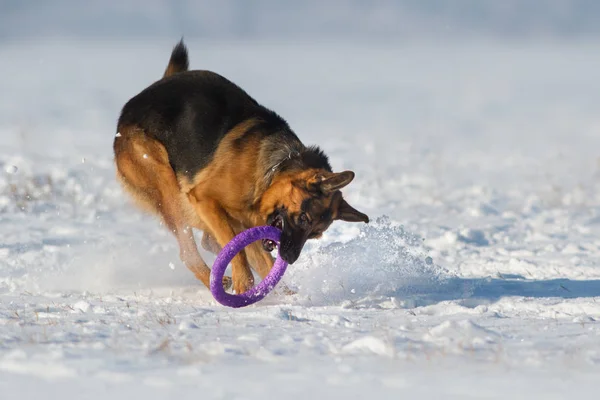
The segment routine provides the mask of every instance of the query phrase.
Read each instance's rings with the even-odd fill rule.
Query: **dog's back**
[[[291,135],[290,139],[298,140],[283,119],[273,112],[262,106],[237,85],[217,73],[201,70],[188,71],[189,64],[186,47],[180,42],[174,48],[163,78],[142,91],[125,104],[118,122],[119,127],[128,126],[136,126],[142,129],[147,136],[160,142],[166,148],[171,165],[178,175],[183,174],[191,178],[210,162],[214,153],[223,137],[240,123],[253,119],[260,122],[262,135],[276,132]],[[259,130],[251,130],[248,134],[257,133]]]

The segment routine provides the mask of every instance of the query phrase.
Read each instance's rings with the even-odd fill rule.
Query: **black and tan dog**
[[[282,229],[280,256],[290,264],[296,261],[307,239],[317,238],[336,220],[368,222],[368,217],[350,206],[339,191],[354,179],[352,171],[333,173],[327,157],[319,148],[304,146],[285,121],[274,112],[260,105],[242,89],[222,76],[208,71],[188,71],[188,54],[181,41],[174,49],[163,77],[127,102],[120,115],[114,147],[118,179],[141,207],[159,215],[178,240],[181,260],[208,288],[210,271],[198,251],[191,228],[203,230],[202,245],[208,250],[217,252],[238,233],[250,227],[269,224]],[[239,294],[253,286],[250,264],[263,279],[274,264],[271,255],[275,243],[264,241],[249,246],[232,261],[232,275],[234,290]],[[226,277],[223,284],[227,287],[233,283]]]

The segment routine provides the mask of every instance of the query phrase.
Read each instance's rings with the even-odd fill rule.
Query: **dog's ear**
[[[345,221],[350,222],[362,222],[369,223],[369,217],[365,214],[360,212],[351,206],[343,199],[342,199],[338,207],[336,219]]]
[[[319,182],[319,186],[322,192],[327,193],[331,193],[340,189],[346,186],[354,179],[355,175],[353,171],[345,171],[343,172],[330,174],[323,179]]]

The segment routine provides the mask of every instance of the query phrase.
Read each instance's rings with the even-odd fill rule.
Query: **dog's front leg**
[[[263,248],[261,242],[255,242],[246,247],[246,253],[252,267],[259,275],[263,279],[267,276],[274,264],[274,260],[270,253],[266,252]]]
[[[206,226],[212,237],[214,237],[221,248],[234,238],[235,232],[229,223],[227,214],[217,202],[208,198],[203,198],[200,200],[196,199],[192,202],[198,215]],[[232,277],[234,290],[239,294],[245,292],[253,286],[254,280],[252,273],[249,267],[245,251],[243,250],[232,259]]]
[[[246,247],[247,256],[253,268],[260,276],[263,280],[268,275],[272,268],[275,261],[271,254],[264,250],[260,242],[255,242]],[[280,282],[278,291],[286,295],[291,295],[296,294],[296,291],[292,290],[284,283]]]
[[[221,247],[212,236],[205,231],[203,234],[201,242],[202,247],[207,251],[208,251],[216,255],[220,252],[222,248]]]

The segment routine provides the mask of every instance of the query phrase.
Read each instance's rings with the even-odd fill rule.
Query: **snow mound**
[[[353,341],[344,346],[341,350],[345,353],[356,354],[373,354],[386,357],[394,357],[395,351],[392,345],[381,339],[373,336],[366,336]]]
[[[394,300],[433,290],[443,282],[444,276],[440,267],[435,265],[420,247],[422,239],[406,231],[402,226],[392,223],[386,215],[363,227],[355,237],[345,242],[338,242],[319,244],[308,250],[300,260],[289,268],[285,278],[286,282],[298,291],[297,299],[299,303],[318,306],[335,304],[349,306],[355,306],[392,299],[392,305],[402,305]]]
[[[456,346],[460,348],[472,348],[470,349],[482,348],[490,344],[497,343],[501,337],[498,333],[478,325],[469,320],[455,321],[448,320],[432,328],[424,336],[422,340],[444,346]]]

